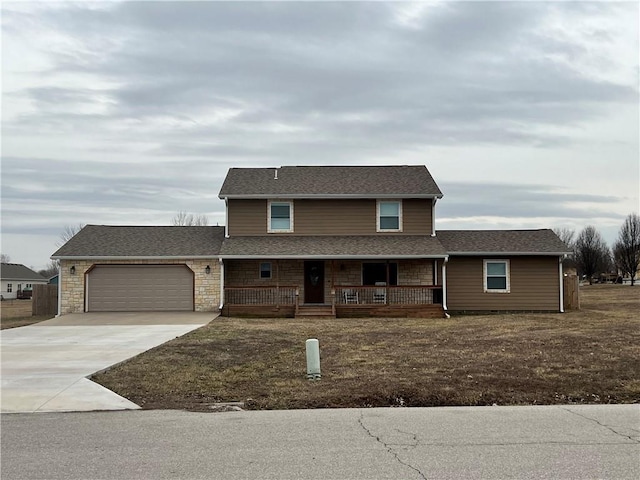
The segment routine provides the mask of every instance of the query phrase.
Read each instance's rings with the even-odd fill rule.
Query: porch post
[[[279,308],[279,298],[280,300],[279,293],[279,259],[276,259],[275,263],[276,267],[276,308],[280,309]]]
[[[386,275],[385,290],[386,288],[385,295],[385,304],[388,305],[389,303],[389,287],[390,281],[389,264],[389,260],[386,260]]]
[[[333,289],[335,286],[335,259],[332,259],[331,262],[331,288]]]
[[[433,284],[434,286],[438,284],[438,278],[437,267],[438,269],[437,259],[434,259],[433,262]]]

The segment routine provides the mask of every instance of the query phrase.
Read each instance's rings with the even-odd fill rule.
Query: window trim
[[[272,262],[258,262],[258,278],[261,280],[269,280],[273,278],[273,269]],[[263,277],[262,274],[263,271],[262,268],[263,265],[267,265],[269,266],[268,273],[269,271],[269,276],[267,277]]]
[[[269,200],[267,203],[267,233],[293,233],[294,229],[294,202],[290,200]],[[273,229],[271,226],[271,206],[274,204],[287,204],[289,207],[289,211],[290,229]]]
[[[13,291],[13,284],[11,283],[7,283],[7,293],[12,293]]]
[[[376,232],[403,232],[403,204],[402,199],[383,199],[385,200],[378,199],[376,202]],[[380,223],[381,217],[380,212],[382,203],[394,203],[398,204],[398,229],[382,229]]]
[[[483,289],[484,293],[510,293],[510,259],[483,259]],[[487,281],[488,277],[487,272],[487,263],[501,263],[505,265],[505,269],[506,287],[505,289],[494,289],[488,288]],[[502,278],[502,275],[498,276],[492,276]]]

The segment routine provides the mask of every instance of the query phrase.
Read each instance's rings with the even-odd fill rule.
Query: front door
[[[304,303],[324,303],[324,261],[304,261],[304,273],[305,277],[304,282]]]

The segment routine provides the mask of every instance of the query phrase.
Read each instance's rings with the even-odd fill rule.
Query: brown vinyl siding
[[[294,203],[294,235],[385,235],[376,231],[376,199],[321,200],[297,199]],[[230,236],[267,235],[267,200],[237,200],[233,199],[228,201],[228,227]],[[428,199],[404,199],[403,204],[403,234],[412,235],[430,235],[432,231],[432,201]],[[291,235],[290,233],[268,235]]]
[[[263,235],[267,232],[267,200],[228,200],[228,232],[230,236]]]
[[[510,257],[506,256],[492,257],[457,257],[451,256],[446,266],[447,284],[447,309],[453,311],[559,311],[559,280],[558,257]],[[491,258],[510,260],[510,293],[485,293],[483,283],[483,260]]]
[[[403,233],[417,235],[431,235],[432,231],[432,211],[433,205],[431,199],[407,199],[403,201]]]
[[[364,235],[376,233],[376,205],[375,200],[296,200],[294,206],[294,229],[296,235]]]

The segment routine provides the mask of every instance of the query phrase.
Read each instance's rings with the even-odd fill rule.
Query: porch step
[[[296,318],[301,317],[322,317],[335,318],[331,305],[300,305],[296,314]]]

